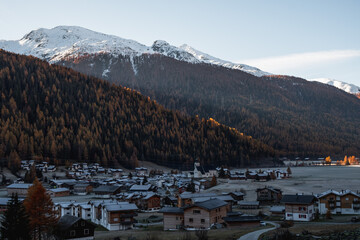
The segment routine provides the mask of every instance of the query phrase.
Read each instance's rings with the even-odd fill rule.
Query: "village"
[[[54,207],[61,222],[71,222],[64,231],[70,239],[76,239],[82,237],[89,239],[110,239],[114,236],[121,236],[128,231],[136,236],[136,231],[141,231],[150,225],[159,231],[171,232],[178,231],[216,230],[221,231],[234,230],[241,233],[244,229],[256,230],[287,224],[292,225],[296,222],[310,222],[320,219],[328,219],[336,215],[346,215],[351,216],[344,221],[350,222],[351,217],[360,214],[360,194],[355,188],[351,190],[339,189],[325,189],[326,185],[319,189],[324,190],[316,192],[311,189],[304,191],[306,184],[297,190],[298,184],[294,183],[293,171],[300,169],[331,169],[342,166],[310,167],[295,167],[294,163],[286,167],[263,169],[235,169],[231,170],[221,167],[210,169],[195,161],[193,171],[180,172],[176,170],[141,167],[137,167],[133,171],[103,167],[98,164],[74,163],[69,167],[60,169],[46,162],[22,161],[22,170],[28,174],[34,167],[37,173],[41,172],[43,184],[46,188],[54,203]],[[12,184],[8,178],[9,185],[0,190],[0,212],[4,212],[7,207],[7,203],[13,194],[17,194],[21,200],[26,197],[28,189],[33,184],[25,183],[23,179],[16,179]],[[358,221],[354,217],[353,222]],[[240,235],[232,234],[232,237]],[[98,231],[99,227],[103,230]]]

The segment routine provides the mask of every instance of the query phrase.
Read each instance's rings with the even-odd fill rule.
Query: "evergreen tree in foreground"
[[[47,194],[45,189],[36,177],[33,184],[34,185],[29,188],[27,197],[24,201],[24,205],[27,213],[29,216],[30,226],[32,238],[37,240],[46,239],[48,232],[49,234],[59,219],[56,217],[56,213],[54,209],[54,205],[49,194]]]
[[[0,227],[1,235],[1,239],[18,240],[25,240],[30,239],[29,219],[24,207],[22,203],[19,201],[18,196],[13,194],[7,205],[7,209],[2,217],[1,222],[1,229]]]

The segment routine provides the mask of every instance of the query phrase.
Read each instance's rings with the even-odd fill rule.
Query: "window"
[[[201,222],[202,224],[205,223],[205,219],[201,219]]]
[[[176,217],[176,220],[179,220],[179,217]]]
[[[200,214],[201,213],[200,210],[193,210],[193,214]]]
[[[76,235],[76,231],[75,230],[71,230],[70,232],[70,236],[72,236],[72,237]]]
[[[89,229],[84,229],[84,235],[89,235]]]
[[[293,215],[288,213],[287,216],[289,217],[293,216]]]
[[[346,198],[346,201],[350,200],[348,199],[350,198]]]
[[[85,221],[81,221],[81,226],[85,226]]]
[[[193,218],[189,218],[189,222],[192,223],[193,223]]]

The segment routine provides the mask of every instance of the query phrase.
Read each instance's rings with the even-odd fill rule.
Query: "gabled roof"
[[[173,207],[166,207],[162,208],[159,212],[160,213],[171,213],[178,214],[182,214],[184,213],[184,209],[183,208]]]
[[[60,192],[65,192],[70,190],[67,188],[56,188],[54,189],[50,189],[48,190],[55,193]]]
[[[61,217],[58,222],[58,226],[60,230],[65,230],[69,228],[81,219],[80,217],[76,217],[71,215],[65,215]]]
[[[332,189],[330,189],[322,193],[316,195],[317,198],[321,198],[326,196],[330,194],[333,194],[339,196],[340,194],[340,193]]]
[[[340,192],[339,191],[340,196],[344,196],[349,194],[353,195],[357,197],[360,197],[360,194],[357,193],[347,189],[348,190],[344,190]]]
[[[104,205],[104,207],[108,212],[121,211],[125,211],[138,210],[137,206],[134,204],[126,202],[117,202],[119,203],[108,204]]]
[[[256,192],[266,189],[273,192],[278,193],[282,193],[281,189],[277,189],[273,187],[269,186],[266,186],[262,188],[257,188]]]
[[[284,195],[282,198],[281,203],[290,204],[310,204],[317,200],[316,199],[315,196],[311,195]]]
[[[269,211],[272,212],[276,213],[279,212],[285,212],[285,206],[272,206]]]
[[[133,185],[130,189],[130,191],[149,191],[151,189],[152,185],[148,184],[150,185]]]
[[[244,196],[244,193],[243,193],[239,191],[233,191],[235,192],[231,192],[228,194],[232,194],[236,196]]]
[[[216,199],[212,199],[205,201],[201,202],[197,202],[194,204],[190,206],[189,206],[185,208],[190,208],[196,206],[194,207],[199,207],[207,210],[211,210],[224,206],[228,205],[228,203],[222,200]]]
[[[257,206],[259,205],[259,201],[246,201],[242,200],[244,201],[240,201],[239,200],[238,205],[243,206],[249,206],[249,205],[253,206]]]
[[[112,185],[100,185],[100,186],[94,189],[93,190],[94,193],[100,193],[104,192],[108,193],[112,193],[116,191],[120,188],[120,186]]]
[[[154,196],[160,196],[158,194],[151,192],[153,193],[149,193],[145,196],[142,198],[146,200],[149,199]]]
[[[204,197],[213,197],[217,195],[214,193],[197,193],[185,192],[181,194],[180,193],[180,197],[183,199],[193,198]]]
[[[15,189],[26,189],[30,188],[33,184],[19,183],[15,183],[13,184],[12,184],[6,187],[6,188],[10,189],[8,188]]]
[[[195,202],[202,202],[212,199],[217,199],[225,201],[236,201],[229,195],[220,195],[218,196],[202,197],[193,198],[191,199]]]
[[[83,220],[82,218],[70,215],[63,215],[59,220],[57,226],[58,224],[58,228],[61,232],[62,231],[69,229],[72,226],[77,222]],[[95,224],[94,224],[90,222],[86,221],[90,225],[94,228],[95,228]],[[88,225],[87,228],[89,227]]]

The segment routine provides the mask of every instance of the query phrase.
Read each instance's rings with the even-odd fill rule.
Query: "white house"
[[[311,221],[314,219],[315,209],[315,204],[316,200],[315,196],[311,195],[301,195],[295,194],[297,195],[283,195],[281,202],[285,204],[285,219],[287,220],[300,221]]]

